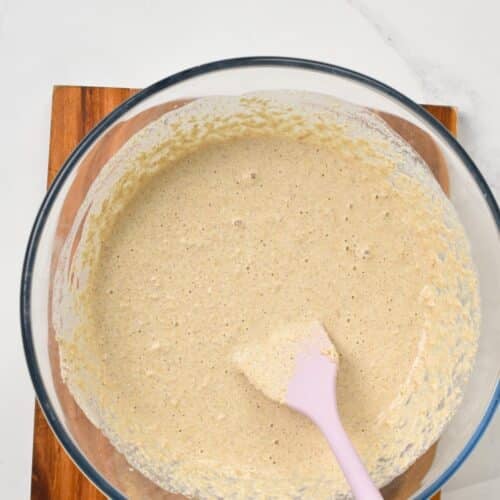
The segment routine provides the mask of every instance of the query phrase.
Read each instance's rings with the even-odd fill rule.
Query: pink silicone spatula
[[[311,324],[293,325],[272,334],[265,342],[247,346],[235,354],[233,360],[254,386],[270,398],[288,406],[310,418],[322,432],[335,456],[357,500],[367,500],[382,499],[381,495],[371,480],[361,460],[343,427],[338,413],[336,397],[336,379],[339,360],[337,352],[322,324],[316,321]]]
[[[323,350],[326,346],[333,347],[322,324],[315,322],[311,327],[311,338],[313,342],[307,344],[307,348],[297,354],[294,373],[289,381],[285,401],[288,406],[310,418],[322,432],[335,456],[347,480],[356,499],[363,500],[382,499],[381,495],[368,474],[362,462],[342,425],[337,408],[336,389],[337,363],[334,356],[326,356]]]

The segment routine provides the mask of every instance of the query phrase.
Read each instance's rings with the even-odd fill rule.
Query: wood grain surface
[[[70,86],[56,86],[53,91],[50,144],[47,186],[51,183],[64,161],[82,138],[105,116],[127,98],[136,93],[138,89]],[[105,498],[79,470],[74,464],[58,442],[48,425],[37,402],[35,412],[31,496],[31,500],[100,500]],[[156,107],[116,126],[113,132],[107,139],[110,144],[105,153],[93,150],[86,161],[98,167],[89,170],[85,177],[79,180],[83,183],[89,183],[112,153],[132,134],[146,123],[168,110],[183,104],[183,102],[177,102]],[[415,147],[430,166],[445,192],[449,193],[449,183],[446,165],[436,145],[424,134],[411,124],[393,116],[382,114],[383,118]],[[432,447],[411,469],[411,473],[397,479],[384,489],[384,498],[397,499],[408,498],[415,486],[431,465],[436,447]],[[424,106],[433,115],[456,136],[457,130],[457,111],[449,106]],[[180,497],[176,495],[162,495],[153,487],[144,498],[162,497],[171,499]],[[105,444],[99,453],[109,452]],[[438,493],[433,500],[441,498]],[[78,408],[73,408],[73,412],[78,412]]]

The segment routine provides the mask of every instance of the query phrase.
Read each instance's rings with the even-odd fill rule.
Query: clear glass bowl
[[[413,143],[432,167],[435,163],[445,175],[440,180],[445,188],[449,185],[449,195],[468,234],[480,281],[482,328],[478,357],[461,407],[438,441],[417,463],[383,490],[385,498],[427,498],[439,489],[460,466],[475,446],[492,418],[499,401],[500,317],[500,244],[499,240],[500,212],[492,193],[472,160],[446,129],[422,108],[390,87],[361,74],[328,64],[304,60],[272,57],[255,57],[220,61],[192,68],[159,81],[124,102],[85,137],[65,163],[49,190],[36,217],[27,248],[22,278],[21,299],[21,317],[24,346],[29,369],[39,402],[52,429],[67,452],[77,465],[106,496],[113,498],[137,497],[162,498],[165,494],[131,467],[79,410],[60,378],[58,353],[54,338],[49,308],[54,263],[75,214],[102,163],[133,133],[160,114],[199,96],[240,94],[259,90],[294,89],[328,94],[380,112],[391,126]]]

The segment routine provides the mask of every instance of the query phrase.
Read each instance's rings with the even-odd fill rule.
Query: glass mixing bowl
[[[383,489],[384,498],[427,498],[440,488],[460,466],[475,446],[492,418],[499,401],[500,317],[500,243],[499,239],[500,213],[496,201],[476,166],[455,139],[424,109],[393,89],[362,74],[324,63],[289,58],[256,57],[220,61],[192,68],[159,81],[124,102],[87,135],[67,160],[49,189],[36,218],[28,244],[22,277],[21,300],[21,317],[24,346],[29,369],[39,402],[50,425],[62,445],[77,465],[106,496],[113,498],[137,497],[144,498],[163,498],[166,494],[133,469],[86,418],[75,403],[60,378],[59,362],[49,307],[54,268],[60,249],[72,226],[76,212],[104,161],[133,133],[159,115],[200,96],[241,94],[260,90],[295,89],[328,94],[377,111],[422,154],[449,195],[468,234],[480,282],[482,326],[478,356],[462,405],[436,444],[406,472]]]

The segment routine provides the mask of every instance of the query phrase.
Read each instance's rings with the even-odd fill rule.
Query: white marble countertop
[[[45,189],[49,131],[51,89],[54,84],[81,84],[141,87],[186,67],[216,59],[248,55],[287,55],[321,60],[352,68],[386,82],[419,102],[453,104],[460,109],[460,140],[475,160],[498,198],[500,194],[500,112],[499,3],[493,0],[470,2],[451,0],[392,0],[373,2],[366,0],[288,0],[243,2],[215,0],[210,2],[151,0],[120,0],[75,2],[66,0],[0,0],[0,126],[1,148],[0,221],[5,235],[2,244],[0,295],[3,328],[0,370],[0,409],[2,417],[0,429],[0,494],[2,498],[25,499],[29,497],[34,396],[25,365],[21,342],[18,315],[18,294],[22,257],[30,228]],[[485,500],[498,498],[500,490],[500,419],[498,415],[480,444],[459,472],[444,488],[443,498],[455,500],[478,498]]]

